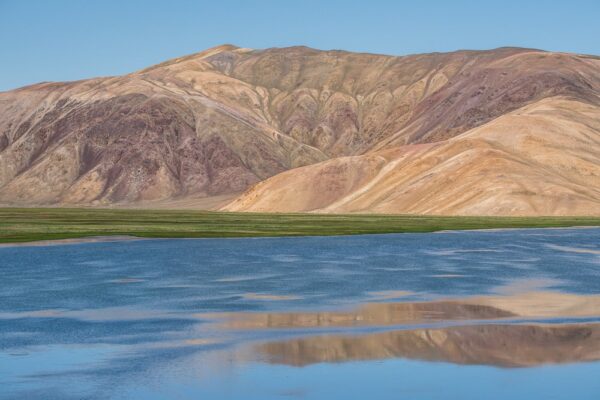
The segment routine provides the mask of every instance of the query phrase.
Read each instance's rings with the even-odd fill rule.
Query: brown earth
[[[410,145],[373,152],[357,157],[343,157],[282,173],[258,184],[227,206],[228,211],[260,211],[396,213],[456,215],[600,215],[600,113],[598,107],[589,104],[560,97],[541,100],[512,112],[446,141],[423,145]]]
[[[596,57],[513,48],[416,55],[402,57],[315,50],[304,47],[256,50],[224,45],[127,75],[62,83],[43,83],[0,94],[0,203],[16,205],[153,205],[192,208],[219,208],[228,197],[252,188],[224,208],[228,210],[265,211],[374,212],[453,214],[600,214],[599,148],[600,60]]]

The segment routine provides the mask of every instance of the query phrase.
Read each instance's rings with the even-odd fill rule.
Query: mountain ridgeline
[[[0,203],[7,205],[71,205],[209,208],[236,211],[402,213],[460,215],[600,215],[600,57],[515,48],[426,54],[397,57],[295,47],[255,50],[224,45],[122,76],[61,83],[43,83],[0,93]]]

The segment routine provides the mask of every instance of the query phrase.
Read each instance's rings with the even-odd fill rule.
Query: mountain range
[[[99,206],[205,208],[231,211],[430,214],[457,215],[600,215],[600,57],[518,48],[412,55],[399,57],[295,47],[258,50],[223,45],[125,75],[59,83],[42,83],[0,93],[0,204],[13,205]]]

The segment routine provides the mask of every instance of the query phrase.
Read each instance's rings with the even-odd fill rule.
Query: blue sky
[[[257,1],[229,0],[197,1],[147,1],[0,0],[0,91],[42,81],[74,80],[90,77],[123,74],[169,59],[225,43],[254,48],[280,47],[294,45],[305,45],[321,49],[339,49],[399,55],[461,49],[486,49],[504,46],[517,46],[600,55],[600,0],[540,1],[470,1],[458,0],[402,1],[302,0]]]

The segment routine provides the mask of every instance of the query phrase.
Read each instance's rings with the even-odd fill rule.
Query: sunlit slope
[[[600,62],[596,57],[517,48],[425,54],[400,57],[338,51],[323,51],[302,47],[253,50],[224,45],[121,76],[60,83],[43,83],[0,94],[0,205],[46,205],[143,206],[151,204],[198,208],[238,194],[264,180],[288,170],[341,157],[358,157],[333,161],[337,169],[349,171],[345,181],[335,181],[344,174],[333,171],[325,182],[312,181],[291,204],[270,204],[267,208],[352,210],[378,211],[407,209],[393,204],[402,193],[389,194],[389,199],[357,199],[338,205],[332,204],[397,167],[386,165],[400,158],[398,146],[438,143],[458,136],[510,112],[550,97],[566,96],[581,103],[599,104]],[[438,212],[430,204],[413,201],[415,212]],[[316,187],[324,194],[304,204]],[[501,209],[522,208],[522,204],[495,204]],[[437,205],[445,200],[445,196],[430,200]]]
[[[286,172],[262,182],[228,205],[225,209],[235,211],[293,211],[402,213],[460,215],[600,215],[600,111],[597,106],[564,97],[555,97],[539,101],[502,116],[449,140],[425,145],[410,145],[374,152],[358,157],[345,157]]]

